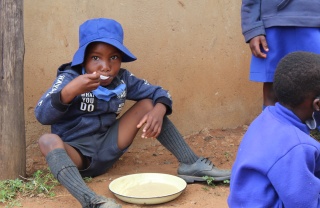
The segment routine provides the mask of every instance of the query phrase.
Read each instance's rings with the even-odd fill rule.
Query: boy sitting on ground
[[[199,157],[192,151],[174,125],[167,117],[172,111],[172,101],[168,92],[161,87],[149,84],[146,80],[139,79],[127,70],[120,68],[122,62],[130,62],[137,59],[123,44],[123,30],[119,23],[111,19],[100,18],[89,20],[81,24],[79,32],[80,46],[75,54],[71,63],[65,64],[60,67],[55,81],[50,89],[41,97],[35,110],[35,114],[40,123],[51,126],[52,133],[41,136],[39,140],[39,146],[42,153],[45,157],[52,173],[65,188],[81,203],[82,207],[104,207],[113,208],[122,207],[113,200],[99,196],[86,186],[81,177],[94,177],[105,173],[127,150],[142,127],[142,138],[155,138],[175,156],[180,163],[178,170],[178,175],[189,183],[196,181],[204,181],[203,176],[211,176],[217,181],[225,180],[230,178],[230,171],[217,169],[210,160]],[[134,105],[119,118],[120,113],[127,99],[137,101]]]

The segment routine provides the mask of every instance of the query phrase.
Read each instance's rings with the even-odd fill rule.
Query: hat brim
[[[118,41],[114,39],[111,39],[104,38],[100,39],[96,39],[80,47],[79,48],[74,55],[73,58],[71,66],[82,64],[84,60],[85,52],[86,49],[89,44],[95,42],[103,42],[111,45],[115,47],[123,53],[122,60],[122,62],[131,62],[136,60],[137,59],[123,44]]]

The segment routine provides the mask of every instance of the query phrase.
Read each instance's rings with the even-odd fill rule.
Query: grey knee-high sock
[[[171,121],[165,116],[164,118],[161,132],[157,139],[160,143],[170,151],[179,161],[179,162],[187,164],[192,164],[198,160],[198,156],[194,153],[185,141],[179,132]]]
[[[55,149],[47,154],[46,159],[51,171],[54,176],[73,196],[81,203],[82,207],[88,207],[92,200],[93,202],[97,196],[86,184],[83,180],[77,168],[64,149]]]

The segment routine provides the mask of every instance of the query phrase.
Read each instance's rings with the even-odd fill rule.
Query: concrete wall
[[[240,11],[241,1],[227,0],[86,0],[24,0],[25,60],[25,106],[28,167],[35,166],[37,162],[30,155],[39,153],[37,146],[37,140],[41,134],[50,130],[49,126],[43,126],[36,121],[33,112],[39,98],[52,83],[56,74],[56,69],[63,63],[70,62],[78,46],[78,28],[81,23],[90,18],[101,17],[114,18],[122,24],[125,34],[125,45],[138,57],[137,61],[122,65],[139,77],[147,79],[150,83],[162,86],[170,91],[174,102],[173,113],[170,117],[184,136],[208,128],[231,128],[250,123],[261,110],[262,99],[261,84],[248,81],[250,53],[249,48],[244,42],[240,26]]]

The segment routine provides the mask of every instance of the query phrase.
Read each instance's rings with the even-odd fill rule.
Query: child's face
[[[108,77],[107,79],[103,80],[101,79],[100,85],[105,86],[109,85],[112,81],[117,75],[120,69],[121,63],[121,52],[116,48],[115,47],[105,43],[99,42],[94,42],[89,45],[86,50],[86,53],[83,65],[86,71],[86,73],[90,74],[95,72],[100,75],[102,75]]]

